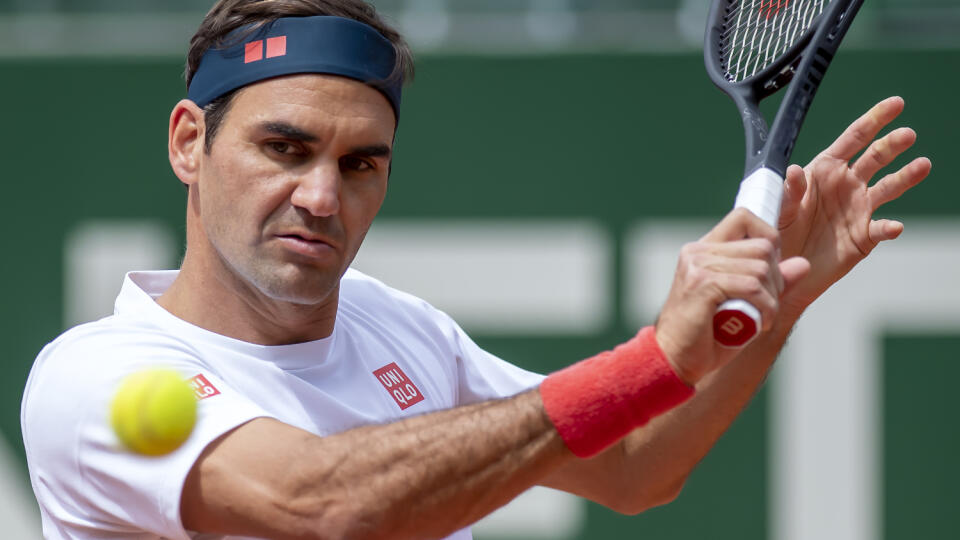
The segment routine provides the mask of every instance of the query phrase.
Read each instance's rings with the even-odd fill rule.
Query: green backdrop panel
[[[956,531],[956,506],[960,496],[960,464],[956,461],[960,453],[960,430],[957,425],[956,381],[960,379],[960,335],[914,336],[889,336],[884,342],[884,422],[883,427],[884,522],[885,540],[904,540],[918,538],[945,538],[948,531]]]
[[[407,91],[398,138],[395,171],[383,213],[393,217],[583,217],[604,223],[617,238],[637,219],[660,217],[720,217],[731,205],[743,164],[740,122],[731,102],[709,84],[697,54],[654,56],[632,55],[487,58],[483,57],[425,57],[420,60],[417,80]],[[180,59],[102,60],[3,60],[0,99],[5,104],[0,143],[6,163],[2,215],[8,248],[3,263],[2,337],[7,345],[5,377],[0,378],[0,430],[21,454],[18,411],[23,385],[32,360],[43,345],[63,330],[63,239],[75,224],[88,219],[139,218],[157,220],[182,233],[184,194],[165,159],[169,110],[183,94]],[[810,158],[869,106],[890,94],[904,95],[909,104],[900,123],[912,126],[920,133],[917,151],[934,159],[934,173],[926,185],[885,209],[883,215],[957,215],[956,201],[960,199],[960,152],[956,151],[957,104],[952,78],[960,77],[960,61],[960,51],[936,51],[888,53],[845,51],[839,55],[810,114],[794,155],[799,162]],[[636,518],[622,518],[591,508],[592,537],[645,535],[654,538],[763,538],[766,524],[764,399],[752,405],[695,473],[677,503]],[[538,369],[551,369],[611,345],[632,330],[616,319],[603,334],[581,339],[479,337],[481,342],[504,356]],[[947,426],[945,419],[916,414],[917,430]],[[925,400],[930,392],[916,388]]]

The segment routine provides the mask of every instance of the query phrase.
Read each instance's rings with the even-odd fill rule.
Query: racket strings
[[[738,82],[753,76],[772,64],[803,36],[830,0],[740,0],[729,4],[720,38],[721,44],[720,49],[722,64],[730,81]]]

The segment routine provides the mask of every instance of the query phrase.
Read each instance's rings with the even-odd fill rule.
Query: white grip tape
[[[777,228],[783,191],[783,178],[772,169],[762,168],[755,171],[742,181],[735,203],[735,208],[746,208],[773,227]],[[741,299],[731,299],[724,302],[718,307],[717,312],[731,310],[740,312],[751,318],[755,323],[758,331],[762,327],[760,311],[746,301]]]
[[[777,227],[783,190],[783,178],[775,171],[765,168],[759,168],[742,181],[735,203],[735,208],[746,208],[772,226]]]

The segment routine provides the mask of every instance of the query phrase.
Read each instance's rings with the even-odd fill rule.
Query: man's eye
[[[287,155],[296,153],[296,148],[291,144],[286,142],[280,141],[271,141],[266,144],[270,149],[277,153]]]
[[[341,167],[347,170],[360,171],[365,171],[372,170],[373,166],[367,161],[357,157],[347,156],[340,159]]]

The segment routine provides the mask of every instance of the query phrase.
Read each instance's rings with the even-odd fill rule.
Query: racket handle
[[[752,173],[742,182],[736,199],[735,208],[746,208],[772,226],[777,227],[783,190],[783,177],[772,169],[760,168]],[[760,312],[746,300],[731,299],[722,303],[718,308],[713,319],[714,339],[721,345],[733,348],[739,348],[745,346],[758,334],[762,324]]]
[[[783,191],[784,178],[777,172],[767,168],[760,168],[753,172],[742,181],[736,199],[735,208],[746,208],[762,219],[771,226],[777,228]]]

